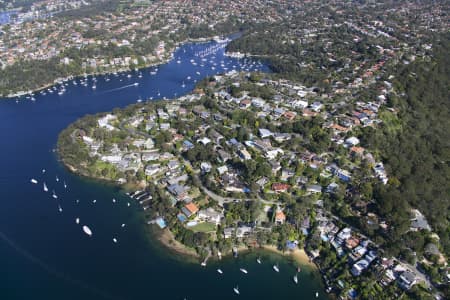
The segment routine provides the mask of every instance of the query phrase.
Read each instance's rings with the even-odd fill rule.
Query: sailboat
[[[239,295],[240,293],[238,286],[237,286],[233,289],[236,294]]]
[[[43,190],[46,192],[48,192],[48,189],[45,182],[43,184]]]
[[[273,266],[273,269],[277,272],[279,272],[279,269],[278,264],[277,264]]]

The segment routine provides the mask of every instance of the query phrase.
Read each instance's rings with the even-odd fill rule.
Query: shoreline
[[[18,91],[14,93],[6,95],[0,95],[1,98],[8,99],[12,99],[17,97],[21,97],[29,94],[36,93],[56,85],[60,82],[64,82],[86,76],[103,76],[112,74],[116,72],[128,72],[134,70],[133,68],[119,68],[101,72],[94,72],[74,75],[70,75],[66,77],[60,78],[56,78],[52,83],[48,83],[34,89],[27,91]],[[215,36],[210,37],[193,39],[189,38],[183,41],[176,43],[176,45],[168,51],[168,56],[163,58],[159,61],[152,62],[140,67],[136,68],[138,71],[145,69],[162,65],[167,63],[174,58],[174,54],[179,47],[185,44],[190,43],[206,43],[210,41],[213,41]]]
[[[157,229],[155,232],[152,228],[150,234],[155,236],[156,238],[161,244],[163,246],[171,251],[175,254],[186,256],[192,259],[199,259],[200,257],[195,251],[194,249],[189,248],[180,242],[176,240],[172,232],[167,228],[163,229]]]
[[[250,253],[254,251],[265,251],[277,254],[285,258],[292,259],[296,267],[297,266],[307,266],[319,272],[319,268],[314,264],[306,253],[304,249],[289,250],[285,252],[279,251],[275,245],[265,245],[255,248],[250,248],[241,244],[237,249],[239,253]],[[157,230],[154,234],[163,247],[169,249],[172,253],[184,256],[194,260],[199,263],[201,258],[195,251],[194,249],[189,248],[180,242],[176,241],[170,229],[166,228],[164,229],[155,229]],[[222,253],[222,258],[233,256],[232,250]],[[207,259],[216,262],[221,260],[215,255],[210,257]]]
[[[261,246],[261,248],[267,251],[274,253],[276,253],[284,257],[292,258],[295,263],[302,266],[307,266],[312,268],[318,271],[319,270],[317,266],[311,261],[309,257],[306,253],[304,249],[300,249],[298,248],[292,251],[293,250],[288,250],[285,252],[278,250],[276,246],[272,245],[265,245]]]

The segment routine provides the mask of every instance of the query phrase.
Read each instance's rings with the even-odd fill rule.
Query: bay
[[[219,262],[210,262],[207,268],[184,261],[184,258],[171,253],[156,241],[148,238],[148,229],[144,223],[140,208],[116,187],[77,176],[69,172],[59,163],[54,150],[59,132],[77,119],[85,115],[111,110],[116,107],[124,107],[141,99],[172,98],[189,93],[198,81],[207,76],[236,69],[270,71],[266,65],[248,60],[225,57],[223,48],[215,42],[182,45],[174,54],[174,59],[163,65],[116,75],[97,76],[95,91],[93,76],[88,76],[88,87],[68,81],[64,95],[35,93],[35,101],[26,98],[0,99],[0,299],[228,299],[235,298],[232,288],[239,284],[242,299],[285,299],[289,297],[313,299],[317,290],[321,299],[326,299],[318,272],[305,267],[299,276],[299,285],[291,281],[296,269],[284,257],[264,252],[241,255],[238,259],[226,258]],[[93,233],[91,237],[83,233],[82,225],[88,225]],[[280,273],[272,271],[273,263],[279,263]],[[263,265],[256,264],[256,255],[262,255]],[[249,271],[248,276],[238,271],[243,266]],[[215,271],[218,266],[225,272],[222,276]],[[31,184],[31,178],[35,178],[39,184]],[[48,187],[48,192],[43,191],[44,181]],[[52,190],[57,196],[57,200],[52,197]]]

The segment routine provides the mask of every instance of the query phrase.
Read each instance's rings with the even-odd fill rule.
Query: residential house
[[[182,208],[182,211],[188,218],[195,214],[199,211],[199,208],[192,202],[191,202],[187,204]]]

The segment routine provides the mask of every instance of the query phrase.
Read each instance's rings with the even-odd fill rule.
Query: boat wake
[[[108,90],[102,91],[98,93],[97,94],[97,95],[109,93],[117,91],[128,88],[133,87],[135,87],[139,85],[135,83],[134,83],[120,87]]]
[[[0,239],[2,240],[19,254],[25,258],[29,261],[37,265],[49,274],[66,281],[74,285],[82,288],[86,291],[96,295],[104,299],[117,300],[123,300],[111,295],[95,287],[93,287],[77,279],[75,279],[67,275],[52,268],[44,262],[31,254],[26,250],[22,248],[7,236],[7,235],[0,231]]]

